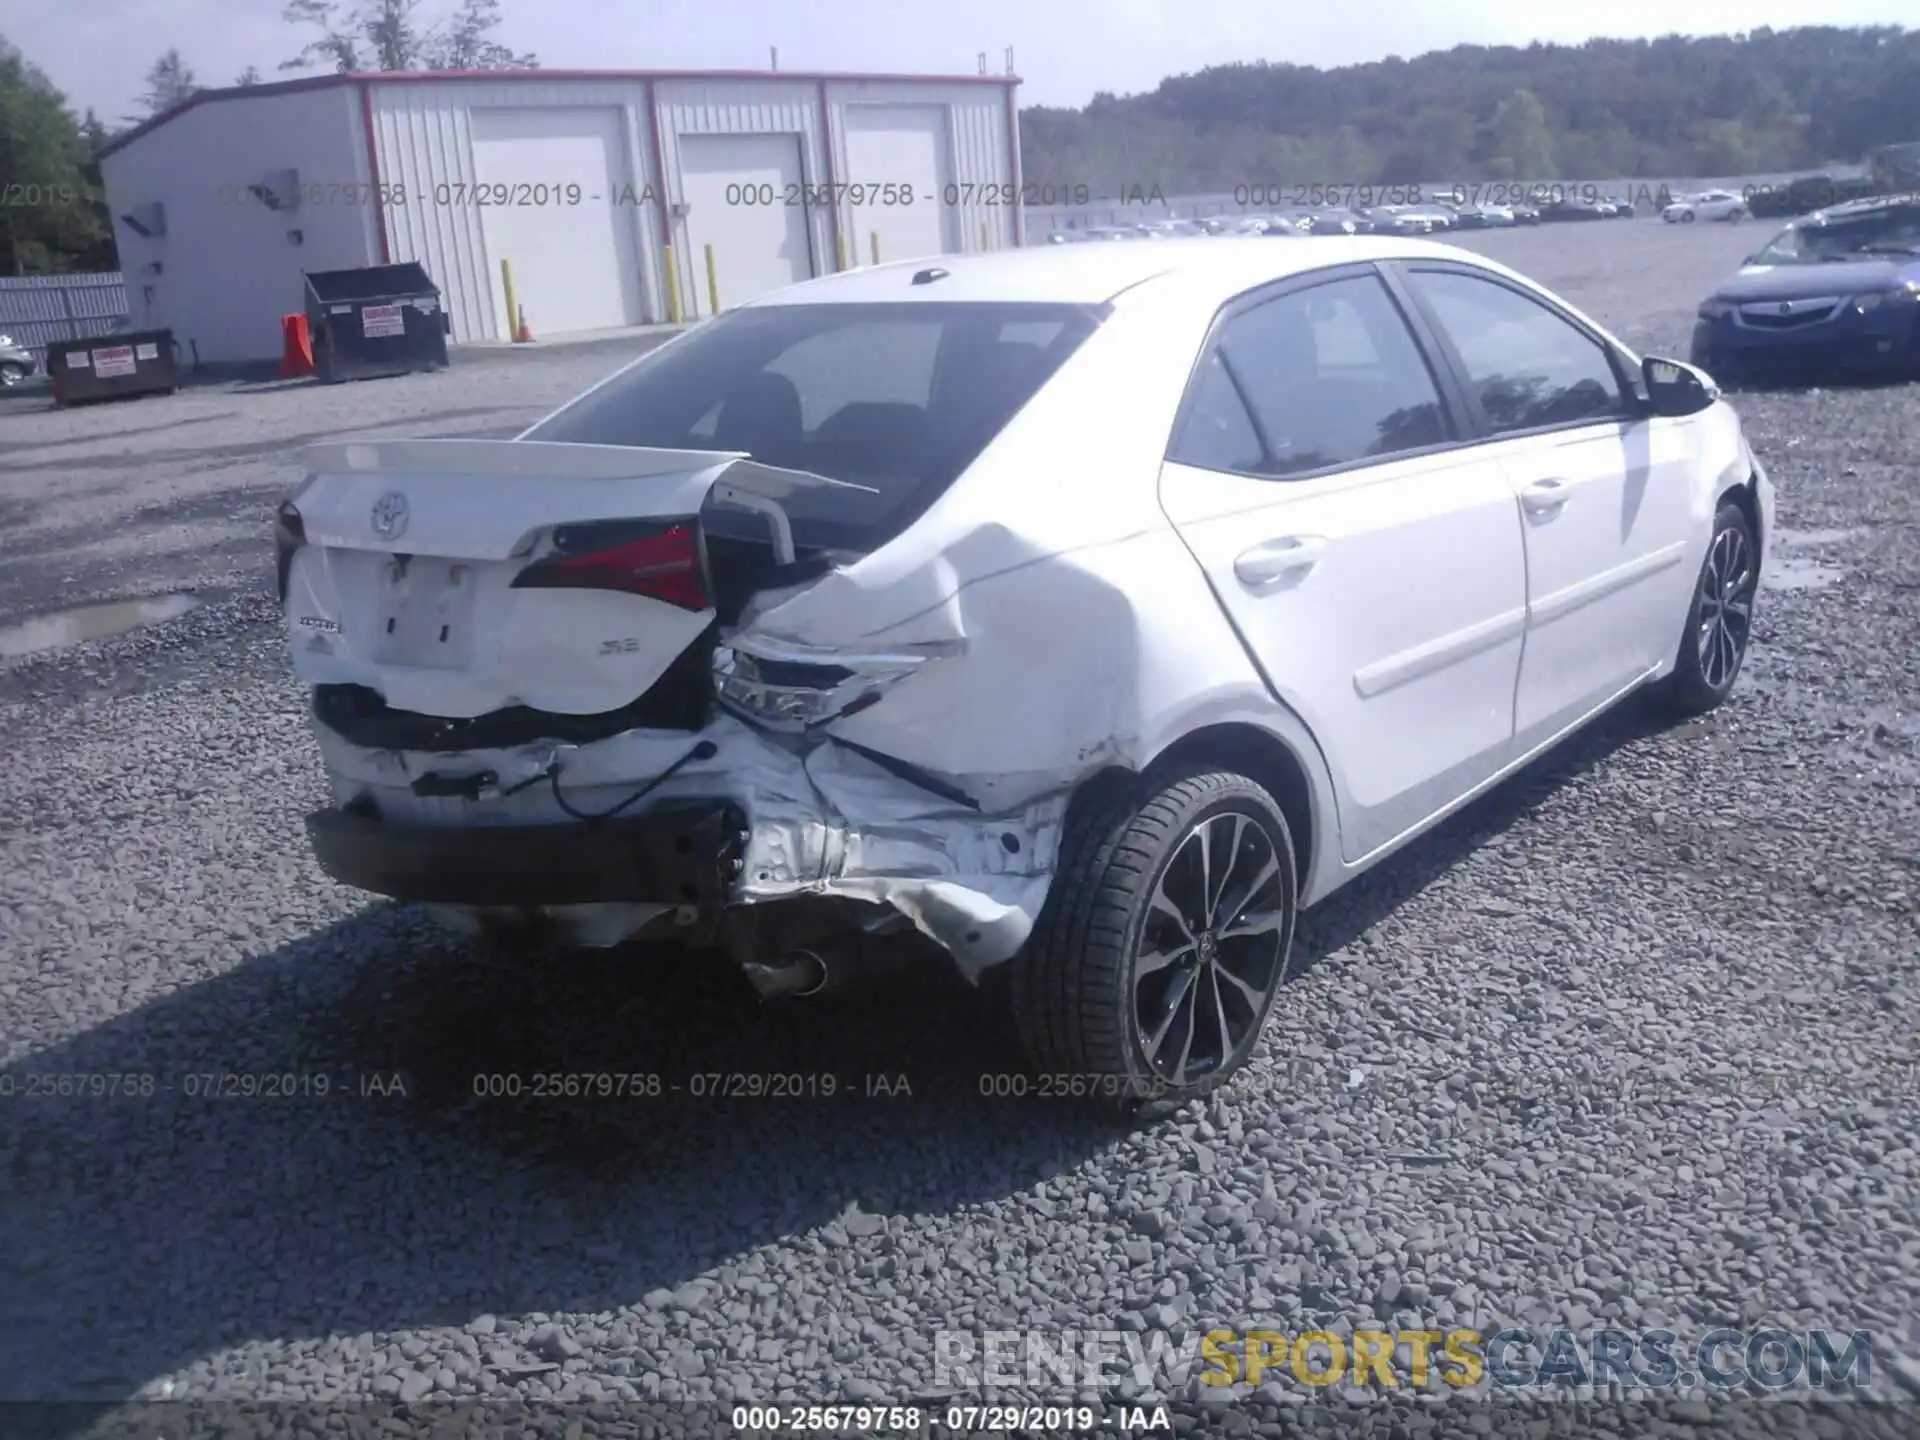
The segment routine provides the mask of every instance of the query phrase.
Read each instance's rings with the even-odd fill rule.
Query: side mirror
[[[1649,356],[1642,361],[1642,374],[1650,407],[1656,415],[1678,417],[1693,415],[1710,407],[1721,396],[1719,388],[1707,373],[1693,366],[1674,360]]]

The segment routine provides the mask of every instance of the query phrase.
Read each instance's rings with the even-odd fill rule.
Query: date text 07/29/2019
[[[664,203],[668,198],[652,184],[592,187],[573,181],[535,182],[491,182],[442,181],[430,186],[410,186],[402,183],[322,182],[312,181],[281,192],[260,185],[222,184],[215,191],[221,206],[286,205],[403,208],[418,206],[518,208],[576,208],[588,205],[637,206]],[[915,205],[984,208],[1070,206],[1096,203],[1165,204],[1166,198],[1158,187],[1125,186],[1116,194],[1098,193],[1088,184],[1020,184],[952,181],[937,187],[903,181],[818,183],[734,183],[725,187],[721,202],[728,207],[906,207]]]

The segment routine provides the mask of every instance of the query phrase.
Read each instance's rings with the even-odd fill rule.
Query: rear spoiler
[[[777,563],[790,566],[797,559],[789,517],[780,502],[799,490],[824,488],[878,494],[876,488],[837,480],[810,472],[767,466],[742,457],[721,470],[708,496],[714,503],[763,515],[772,530]]]
[[[804,471],[761,465],[743,452],[616,446],[543,441],[447,439],[437,440],[405,439],[331,443],[307,448],[300,457],[306,474],[507,475],[531,479],[641,479],[658,475],[704,475],[711,481],[707,496],[713,503],[762,515],[771,527],[777,562],[790,565],[796,558],[790,521],[781,501],[804,489],[830,489],[877,494],[877,489]]]

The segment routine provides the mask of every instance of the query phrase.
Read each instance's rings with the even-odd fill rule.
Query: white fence
[[[123,274],[114,272],[17,277],[0,277],[0,332],[34,350],[43,364],[49,343],[104,334],[129,317],[129,304]]]

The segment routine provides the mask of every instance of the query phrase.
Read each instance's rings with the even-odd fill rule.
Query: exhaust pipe
[[[833,976],[825,960],[815,950],[795,949],[773,962],[747,961],[741,968],[763,1000],[806,997],[818,994],[827,987]]]

